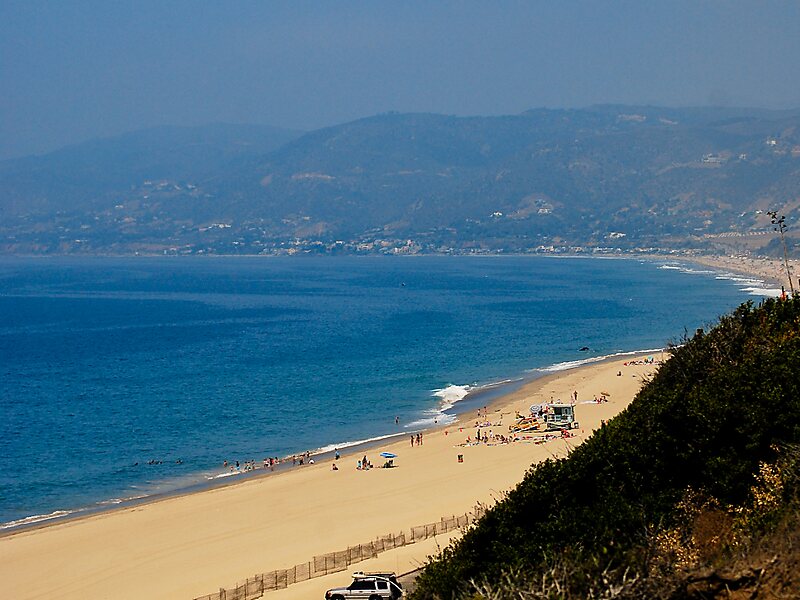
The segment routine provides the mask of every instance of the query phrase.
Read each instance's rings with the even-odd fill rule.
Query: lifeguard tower
[[[544,416],[547,431],[548,430],[557,430],[578,428],[579,424],[575,420],[574,405],[568,404],[548,404]]]

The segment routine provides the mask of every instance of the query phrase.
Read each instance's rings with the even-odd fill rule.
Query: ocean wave
[[[432,395],[436,397],[440,398],[440,412],[453,407],[458,401],[462,400],[469,394],[473,387],[469,385],[459,385],[451,384],[444,388],[436,390],[433,390]]]
[[[444,425],[452,423],[457,419],[456,415],[438,412],[434,415],[415,420],[407,424],[406,427],[414,430],[428,428],[434,426]]]
[[[317,449],[311,452],[311,455],[334,451],[336,449],[343,449],[364,444],[372,443],[404,435],[406,433],[391,433],[393,434],[388,434],[360,440],[347,441],[334,444],[330,444]]]
[[[715,279],[725,281],[730,281],[736,285],[742,291],[754,296],[767,297],[779,297],[782,290],[770,287],[765,287],[765,281],[759,277],[745,275],[728,271],[723,271],[711,269],[700,269],[685,265],[673,263],[659,265],[659,269],[677,270],[684,273],[690,274],[713,275]]]
[[[80,512],[87,509],[82,509],[80,510],[57,510],[47,514],[34,515],[0,524],[0,530],[13,528],[33,524],[63,517]]]
[[[515,383],[525,380],[521,377],[505,379],[484,384],[476,388],[471,389],[470,393],[477,391],[487,390],[502,386],[513,383]]]
[[[697,275],[709,275],[716,274],[716,271],[709,269],[702,269],[684,264],[678,263],[666,263],[658,266],[657,269],[668,270],[676,270],[683,273]]]
[[[206,476],[206,480],[210,481],[229,477],[243,474],[245,472],[242,470],[234,470],[230,471],[226,471],[215,475]]]
[[[782,290],[779,288],[750,287],[749,287],[744,287],[740,289],[746,292],[751,295],[760,296],[771,297],[776,298],[781,296]]]
[[[552,373],[577,368],[581,366],[620,357],[659,353],[663,351],[662,347],[655,349],[647,349],[632,351],[618,352],[605,355],[570,361],[566,361],[543,367],[531,369],[527,372],[534,373]]]
[[[731,273],[720,273],[715,276],[715,279],[720,280],[725,280],[732,281],[737,284],[756,285],[764,285],[764,280],[759,278],[753,277],[748,277],[737,274]]]
[[[121,498],[114,498],[106,500],[98,501],[96,504],[99,506],[116,505],[137,500],[149,497],[147,494],[139,494],[133,496]]]

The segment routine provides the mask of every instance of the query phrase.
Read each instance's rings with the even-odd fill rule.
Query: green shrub
[[[658,528],[668,527],[687,489],[697,490],[727,506],[745,503],[761,463],[774,463],[777,446],[800,442],[800,298],[785,301],[767,300],[756,308],[749,302],[723,318],[709,333],[699,332],[671,351],[672,355],[626,409],[564,459],[550,460],[532,467],[521,482],[508,496],[492,508],[464,537],[431,561],[419,578],[414,598],[454,598],[472,588],[469,582],[495,582],[515,571],[536,579],[565,555],[582,568],[571,569],[566,596],[586,594],[608,569],[645,569],[648,538]]]

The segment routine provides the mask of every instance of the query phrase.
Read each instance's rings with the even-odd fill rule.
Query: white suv
[[[401,597],[403,593],[400,585],[397,581],[394,573],[353,573],[353,583],[346,587],[334,588],[327,591],[325,595],[326,600],[349,600],[353,599],[376,600],[396,600]]]

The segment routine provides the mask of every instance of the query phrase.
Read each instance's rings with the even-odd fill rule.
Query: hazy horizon
[[[590,2],[581,0],[570,4],[510,1],[486,5],[475,2],[376,4],[361,1],[333,5],[320,2],[212,4],[143,2],[129,5],[83,2],[64,4],[6,1],[0,8],[0,159],[45,153],[70,144],[163,125],[194,126],[213,123],[259,124],[306,131],[387,112],[426,112],[461,116],[517,114],[533,108],[582,108],[597,104],[787,108],[800,108],[800,93],[795,83],[800,77],[800,4],[793,2],[673,2],[666,4],[634,2]]]

